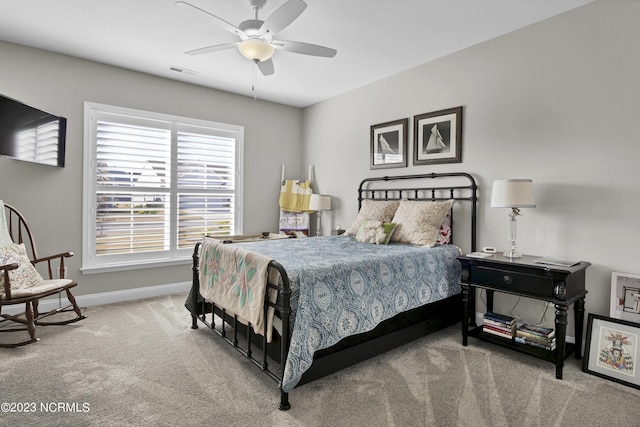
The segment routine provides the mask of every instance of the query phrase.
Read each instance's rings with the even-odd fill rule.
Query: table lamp
[[[509,226],[510,250],[503,255],[509,258],[519,258],[523,255],[516,251],[516,218],[520,213],[520,208],[536,208],[532,179],[507,179],[505,180],[497,180],[493,182],[491,202],[491,207],[511,208],[509,215]]]
[[[312,194],[309,203],[309,210],[317,212],[316,236],[320,236],[321,230],[321,211],[331,210],[331,197],[326,195]]]

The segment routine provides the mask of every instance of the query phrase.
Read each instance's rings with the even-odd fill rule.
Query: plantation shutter
[[[171,156],[171,135],[170,124],[150,121],[146,123],[140,120],[129,121],[119,117],[117,121],[101,120],[97,122],[96,155],[96,255],[142,252],[163,251],[169,249]]]
[[[191,247],[204,236],[217,236],[230,235],[235,228],[235,209],[236,143],[235,138],[208,134],[202,131],[197,132],[182,130],[180,126],[177,135],[177,192],[178,214],[178,249]]]
[[[83,272],[115,271],[121,269],[143,268],[150,265],[173,265],[188,261],[196,244],[205,236],[222,236],[242,233],[242,178],[243,128],[238,126],[105,105],[85,103],[85,169],[83,235]]]

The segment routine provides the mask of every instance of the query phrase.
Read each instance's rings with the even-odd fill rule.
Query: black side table
[[[485,258],[463,256],[457,257],[462,267],[461,285],[463,296],[462,345],[467,346],[469,336],[519,351],[554,363],[556,367],[556,378],[561,379],[564,361],[573,351],[576,359],[581,359],[581,348],[584,319],[584,303],[587,292],[585,288],[585,270],[591,264],[584,261],[570,267],[561,267],[536,263],[542,257],[525,255],[521,258],[511,259],[498,253]],[[487,333],[475,321],[475,288],[485,289],[487,297],[487,311],[493,311],[493,300],[494,292],[501,292],[545,301],[555,304],[555,323],[556,349],[551,351],[533,347]],[[567,315],[569,306],[574,303],[575,344],[566,343]]]

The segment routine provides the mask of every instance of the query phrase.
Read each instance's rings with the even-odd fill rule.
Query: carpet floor
[[[566,362],[563,380],[556,380],[554,365],[471,338],[468,348],[461,345],[460,326],[456,325],[357,365],[298,388],[290,393],[291,411],[278,411],[279,395],[276,384],[205,328],[190,330],[190,316],[183,305],[186,295],[179,294],[123,303],[87,308],[86,319],[72,325],[37,327],[39,342],[15,349],[0,349],[1,425],[78,426],[323,426],[633,426],[640,425],[640,391],[582,372],[580,362],[571,357]]]

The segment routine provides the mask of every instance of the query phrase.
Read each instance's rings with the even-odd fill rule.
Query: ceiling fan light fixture
[[[238,48],[241,54],[246,58],[253,61],[257,61],[261,62],[267,60],[271,58],[274,52],[274,48],[268,43],[260,39],[248,39],[238,44]]]

